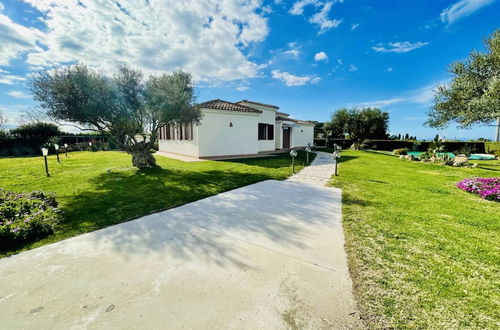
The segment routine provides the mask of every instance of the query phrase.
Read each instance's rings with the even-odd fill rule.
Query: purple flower
[[[13,231],[11,232],[15,233],[19,231],[20,229],[21,228],[17,227],[11,230]]]
[[[500,201],[500,178],[474,178],[470,179],[465,179],[457,183],[456,186],[460,189],[476,194],[485,199],[495,201]]]

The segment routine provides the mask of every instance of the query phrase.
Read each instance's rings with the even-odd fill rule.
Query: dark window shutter
[[[274,125],[267,125],[267,139],[269,140],[273,140],[274,138]]]

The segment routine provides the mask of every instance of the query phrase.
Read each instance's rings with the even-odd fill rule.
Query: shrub
[[[406,155],[408,150],[408,148],[399,148],[401,149],[397,149],[393,150],[393,153],[396,155]]]
[[[26,241],[31,241],[40,239],[48,235],[53,233],[55,227],[61,219],[60,211],[57,208],[58,204],[54,195],[40,191],[34,191],[30,193],[18,193],[4,190],[0,188],[0,249],[5,250],[16,246]]]
[[[485,142],[485,149],[486,153],[489,153],[497,155],[497,156],[500,155],[500,142]]]
[[[475,178],[471,179],[465,179],[457,183],[456,186],[460,189],[476,194],[483,198],[488,200],[500,202],[500,178]]]

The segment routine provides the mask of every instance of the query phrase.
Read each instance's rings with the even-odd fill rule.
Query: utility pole
[[[497,117],[496,131],[496,135],[495,142],[500,142],[500,117]]]

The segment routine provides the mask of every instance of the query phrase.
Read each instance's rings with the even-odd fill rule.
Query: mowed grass
[[[363,318],[369,328],[414,328],[419,329],[500,328],[500,203],[485,200],[456,188],[455,183],[462,179],[472,177],[500,177],[500,161],[481,161],[479,168],[457,168],[400,160],[393,156],[363,151],[345,151],[339,166],[339,177],[332,179],[332,185],[343,188],[343,217],[350,271],[353,278],[355,292]]]
[[[174,207],[219,193],[268,179],[283,180],[291,174],[291,161],[288,153],[273,157],[244,159],[223,161],[183,162],[156,155],[158,167],[139,170],[131,166],[131,157],[126,153],[115,151],[106,152],[73,152],[67,157],[60,155],[61,163],[57,164],[55,156],[48,156],[50,177],[45,176],[43,157],[15,158],[0,158],[0,188],[22,192],[37,190],[55,192],[65,219],[54,234],[40,241],[32,243],[7,251],[0,252],[0,257],[9,255],[83,233],[92,231],[152,213]],[[305,154],[300,152],[296,162],[296,169],[300,170],[305,165]]]

